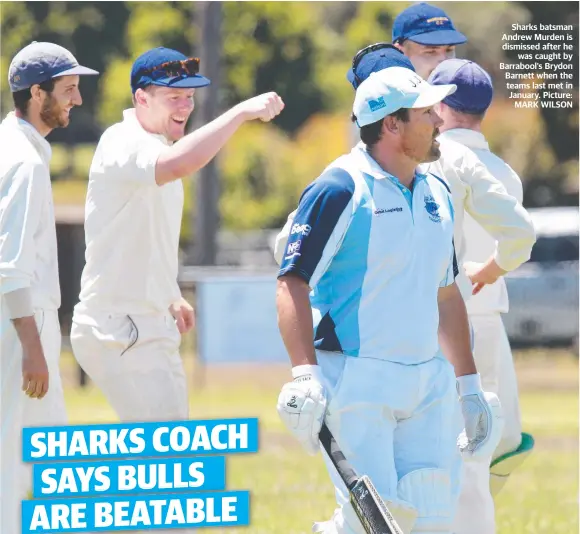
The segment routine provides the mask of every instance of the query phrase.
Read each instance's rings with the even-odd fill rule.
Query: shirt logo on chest
[[[425,208],[428,214],[430,219],[434,222],[441,222],[441,217],[439,213],[439,204],[435,202],[435,200],[431,195],[426,195],[424,198],[425,204]]]
[[[377,208],[373,211],[374,215],[379,215],[387,213],[398,212],[402,212],[404,208],[400,207],[396,207],[392,208],[388,208],[390,209],[384,208]]]

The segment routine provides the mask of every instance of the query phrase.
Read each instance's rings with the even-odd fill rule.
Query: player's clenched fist
[[[294,381],[284,385],[278,398],[277,409],[282,420],[290,431],[306,450],[310,454],[315,455],[319,449],[319,435],[326,411],[327,401],[325,389],[317,377],[315,369],[319,367],[306,365],[293,368]]]
[[[240,104],[243,110],[246,120],[252,120],[259,119],[265,122],[267,122],[275,118],[284,109],[285,105],[280,96],[274,92],[270,92],[268,93],[262,94],[247,100]]]

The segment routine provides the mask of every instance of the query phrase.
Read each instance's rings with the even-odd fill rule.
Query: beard
[[[409,158],[419,164],[432,162],[438,160],[441,155],[439,144],[436,139],[440,132],[437,128],[433,133],[431,140],[431,143],[427,149],[419,147],[416,142],[416,139],[412,138],[403,140],[402,149],[404,154]]]
[[[68,127],[69,122],[69,116],[63,114],[63,110],[59,105],[56,99],[50,94],[48,94],[42,105],[40,112],[40,116],[43,122],[51,129]]]
[[[435,161],[439,159],[441,155],[440,149],[439,146],[440,146],[438,142],[434,139],[429,151],[426,157],[422,162],[423,163],[427,163]]]

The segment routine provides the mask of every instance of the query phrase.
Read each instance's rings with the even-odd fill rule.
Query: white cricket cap
[[[379,71],[371,73],[369,77],[362,82],[357,89],[353,107],[353,112],[357,119],[357,125],[361,127],[378,121],[402,108],[425,108],[440,102],[449,95],[455,92],[457,88],[455,84],[443,85],[431,85],[417,74],[409,69],[402,67],[390,67]]]

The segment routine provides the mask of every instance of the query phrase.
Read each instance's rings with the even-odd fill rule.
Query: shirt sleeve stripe
[[[318,280],[322,275],[325,268],[322,263],[328,264],[336,250],[328,250],[326,245],[339,244],[347,228],[349,217],[344,215],[352,201],[354,193],[354,181],[348,172],[340,168],[331,168],[326,171],[306,188],[301,197],[290,232],[280,267],[279,276],[293,273],[299,276],[309,283],[316,270]]]

